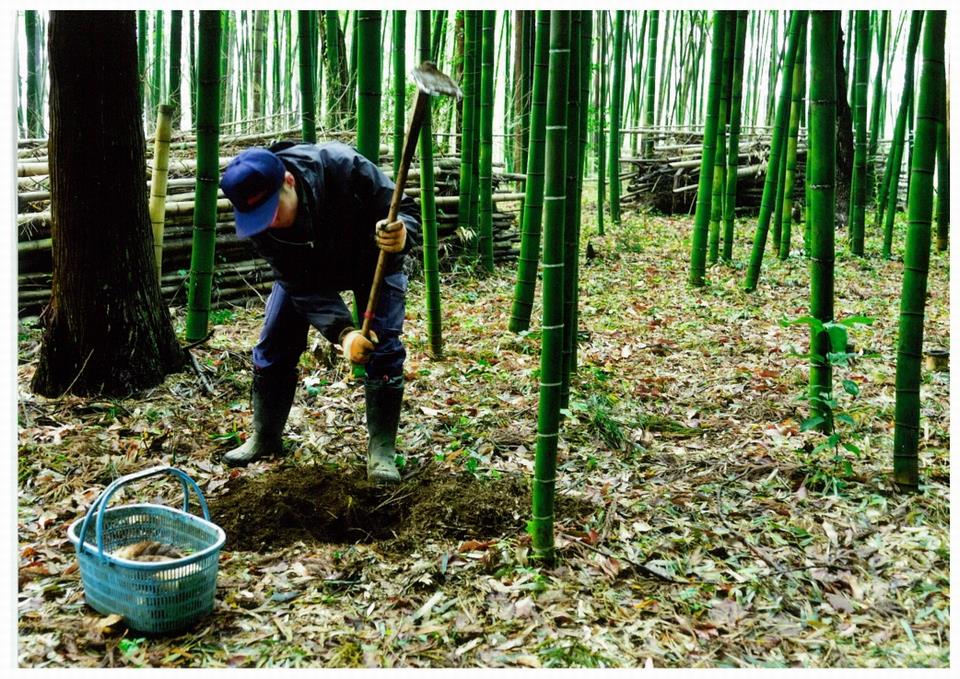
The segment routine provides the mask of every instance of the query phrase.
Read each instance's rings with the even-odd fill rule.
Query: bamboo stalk
[[[689,282],[693,287],[701,287],[705,285],[705,269],[707,250],[708,231],[714,187],[715,156],[717,152],[717,121],[720,102],[721,77],[723,69],[724,34],[726,26],[725,14],[715,11],[713,20],[707,112],[702,154],[703,162],[700,172],[694,230],[692,239]]]
[[[930,253],[934,173],[937,144],[937,127],[941,114],[945,67],[944,63],[945,11],[926,11],[924,18],[922,61],[917,106],[917,123],[908,202],[908,225],[904,259],[897,356],[895,420],[893,460],[894,480],[903,491],[916,492],[919,486],[919,461],[921,358],[923,343],[923,327]]]
[[[492,192],[492,135],[494,96],[494,50],[495,38],[494,34],[495,14],[494,10],[484,10],[482,23],[480,96],[479,101],[479,117],[478,208],[479,252],[483,268],[488,272],[493,271],[493,262],[491,246],[492,230],[491,226]]]
[[[428,104],[421,126],[421,135],[419,140],[421,164],[421,202],[423,245],[423,257],[427,327],[432,356],[435,360],[442,358],[443,351],[441,301],[440,292],[436,213],[434,194],[434,179],[432,130],[432,107]],[[421,22],[419,53],[421,62],[429,60],[431,45],[429,27],[430,10],[420,10],[419,14]]]
[[[554,502],[556,479],[556,458],[559,436],[560,414],[560,398],[563,334],[563,282],[564,272],[563,243],[565,204],[565,160],[567,61],[570,46],[569,37],[570,12],[551,11],[549,74],[546,132],[545,188],[543,264],[544,288],[537,441],[532,492],[532,543],[535,555],[550,564],[554,559]],[[622,30],[622,11],[618,11],[620,25]]]
[[[776,122],[774,130],[767,175],[764,185],[763,196],[752,247],[750,262],[744,286],[745,291],[752,292],[757,288],[771,217],[774,210],[777,192],[777,170],[780,165],[780,156],[783,145],[780,141],[787,132],[787,125],[792,95],[792,79],[784,77],[781,83],[776,114]],[[801,23],[806,22],[807,16],[806,10],[796,10],[791,15],[784,57],[784,72],[792,72],[798,46],[798,35]]]
[[[149,210],[154,243],[155,265],[156,274],[159,280],[162,265],[165,207],[171,126],[174,107],[167,104],[161,104],[158,108],[154,145],[154,153],[153,170],[150,185]]]
[[[811,54],[810,72],[810,155],[808,184],[810,231],[810,316],[824,323],[834,321],[834,281],[836,189],[836,101],[835,64],[836,34],[834,13],[830,11],[811,11],[810,16]],[[832,410],[825,404],[832,392],[832,367],[825,356],[832,350],[829,332],[811,326],[810,336],[809,381],[808,397],[812,416],[824,417],[820,430],[828,433],[832,428]]]
[[[219,141],[219,95],[218,86],[220,79],[219,49],[221,40],[221,20],[219,11],[200,11],[200,46],[198,58],[198,128],[201,134],[198,143],[197,170],[197,207],[194,213],[194,245],[191,260],[191,275],[189,292],[186,337],[188,341],[200,339],[207,334],[210,291],[214,261],[217,186],[219,177],[217,164]]]

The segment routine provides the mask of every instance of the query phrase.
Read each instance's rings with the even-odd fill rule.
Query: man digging
[[[400,339],[404,319],[407,278],[402,269],[404,256],[419,239],[419,207],[405,194],[396,209],[397,220],[386,223],[395,184],[372,163],[351,147],[337,141],[317,145],[282,142],[267,149],[253,148],[241,152],[225,169],[219,184],[235,209],[237,236],[251,240],[257,253],[271,264],[275,280],[265,308],[265,317],[259,340],[253,349],[253,433],[243,445],[223,455],[228,466],[244,465],[260,457],[280,455],[282,451],[281,435],[296,391],[298,359],[306,347],[308,329],[312,324],[331,343],[340,345],[345,359],[366,366],[365,393],[368,436],[368,480],[395,484],[401,478],[393,460],[402,398],[405,351]],[[353,290],[357,300],[368,300],[381,250],[385,253],[382,282],[371,319],[369,339],[353,325],[353,318],[340,296],[340,291]]]

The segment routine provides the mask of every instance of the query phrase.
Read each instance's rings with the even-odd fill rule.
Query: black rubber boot
[[[228,466],[242,466],[262,457],[279,456],[282,452],[282,439],[281,435],[292,405],[298,379],[298,371],[280,372],[271,370],[254,373],[252,385],[253,433],[244,444],[222,456],[224,461]]]
[[[395,464],[395,445],[403,394],[403,375],[384,382],[365,382],[366,417],[369,440],[368,447],[368,480],[379,483],[397,483],[401,478]]]

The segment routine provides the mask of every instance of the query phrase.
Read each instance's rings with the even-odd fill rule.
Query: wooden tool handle
[[[396,221],[406,179],[419,136],[420,131],[429,101],[429,95],[421,90],[417,94],[413,115],[408,129],[400,165],[398,169],[394,190],[387,217],[387,224]],[[371,326],[379,296],[380,289],[384,275],[387,253],[380,250],[366,310],[364,314],[361,332],[363,337],[369,339]]]

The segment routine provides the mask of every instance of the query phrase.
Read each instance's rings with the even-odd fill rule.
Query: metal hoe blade
[[[419,89],[429,95],[455,96],[458,100],[462,99],[462,91],[450,77],[438,70],[433,62],[425,61],[411,71],[411,76]]]

